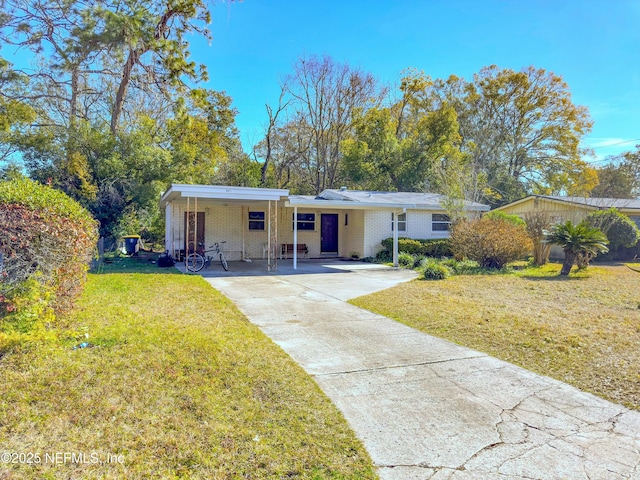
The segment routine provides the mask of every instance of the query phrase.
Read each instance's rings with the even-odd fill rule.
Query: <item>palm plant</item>
[[[608,250],[607,246],[608,242],[606,235],[600,230],[591,226],[585,222],[575,225],[570,221],[554,225],[551,230],[546,236],[546,243],[559,245],[563,250],[565,256],[561,271],[561,275],[568,275],[573,265],[577,263],[580,268],[586,267],[591,259],[592,259],[599,253],[606,253]]]

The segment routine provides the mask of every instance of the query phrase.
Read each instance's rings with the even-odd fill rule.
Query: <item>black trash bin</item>
[[[131,235],[123,237],[124,241],[125,251],[127,255],[135,255],[138,253],[140,246],[140,236],[136,235]]]

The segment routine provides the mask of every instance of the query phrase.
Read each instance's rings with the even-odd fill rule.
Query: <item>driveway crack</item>
[[[358,369],[347,370],[335,372],[321,373],[313,374],[314,377],[320,377],[340,375],[356,373],[362,373],[388,370],[412,367],[447,363],[464,360],[486,357],[488,355],[478,355],[474,356],[469,356],[421,362],[391,365]]]

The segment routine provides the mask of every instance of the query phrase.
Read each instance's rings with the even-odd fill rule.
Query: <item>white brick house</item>
[[[176,258],[180,258],[197,243],[211,244],[225,240],[224,250],[229,260],[258,259],[283,254],[283,245],[306,245],[309,258],[366,256],[374,256],[382,247],[381,240],[394,236],[394,229],[399,236],[420,239],[448,238],[448,218],[442,203],[444,196],[430,193],[356,191],[345,189],[324,191],[316,196],[289,195],[288,190],[236,187],[174,184],[160,199],[166,215],[165,246]],[[489,206],[468,202],[464,205],[469,214],[487,211]],[[296,262],[299,252],[296,248],[288,253]]]

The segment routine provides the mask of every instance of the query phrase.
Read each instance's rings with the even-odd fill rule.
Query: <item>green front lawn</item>
[[[353,304],[397,320],[422,331],[486,353],[570,384],[635,409],[640,409],[640,274],[624,266],[593,266],[582,272],[565,277],[558,276],[560,265],[553,264],[540,268],[531,268],[508,274],[454,276],[442,281],[417,280],[380,292],[353,300]]]
[[[91,274],[83,296],[72,316],[65,320],[65,328],[75,331],[55,345],[34,347],[27,351],[8,355],[0,359],[0,452],[27,454],[17,461],[40,458],[40,465],[0,464],[0,478],[190,478],[375,478],[375,469],[362,446],[339,413],[311,379],[294,362],[254,326],[230,302],[199,277],[176,274],[174,269],[140,268],[132,258],[106,265],[102,274]],[[71,348],[84,340],[92,345],[88,348]],[[85,455],[73,458],[59,455],[66,452]],[[142,270],[150,273],[121,273]],[[103,464],[93,462],[111,460]]]

